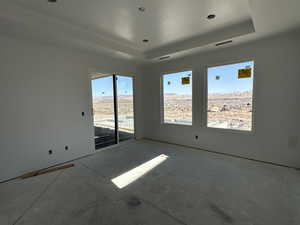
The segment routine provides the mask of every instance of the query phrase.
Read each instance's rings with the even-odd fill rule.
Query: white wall
[[[129,74],[138,75],[138,66],[132,62],[101,55],[94,55],[89,53],[41,44],[28,40],[20,40],[2,36],[0,40],[0,102],[1,108],[0,113],[1,117],[0,128],[0,181],[15,177],[23,173],[43,168],[89,154],[94,151],[94,145],[92,121],[91,114],[92,104],[89,75],[88,73],[91,68],[99,72],[110,73],[117,72],[121,74]],[[142,136],[141,127],[137,126],[137,136]],[[65,152],[64,145],[69,145],[69,150]],[[49,149],[53,149],[53,155],[48,154]],[[137,121],[139,121],[139,110],[137,110]],[[85,112],[85,117],[81,117],[81,112]],[[137,84],[141,81],[136,76]],[[137,103],[141,100],[137,97]]]
[[[163,62],[143,68],[144,114],[145,137],[157,140],[227,153],[293,166],[300,167],[299,131],[300,101],[300,36],[299,32],[290,33],[246,44],[224,48],[208,53],[204,53],[167,62]],[[255,134],[245,134],[201,127],[201,115],[204,104],[204,79],[206,66],[221,63],[238,61],[244,59],[255,59],[255,64],[256,94],[255,130]],[[185,70],[186,69],[193,69],[193,105],[194,123],[192,127],[187,126],[169,125],[161,124],[160,115],[160,75],[164,72]],[[194,138],[196,134],[200,136],[198,140]]]

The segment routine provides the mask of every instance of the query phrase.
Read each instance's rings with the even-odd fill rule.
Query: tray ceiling
[[[226,40],[244,37],[249,40],[280,31],[300,24],[300,18],[295,7],[300,7],[300,1],[294,0],[287,1],[269,0],[262,1],[254,0],[174,0],[93,0],[86,1],[78,0],[59,0],[55,3],[51,3],[46,0],[2,0],[0,10],[2,22],[2,26],[9,24],[10,28],[22,26],[24,32],[28,31],[32,34],[36,32],[40,36],[76,44],[103,51],[114,52],[121,56],[126,55],[145,60],[153,60],[163,56],[192,51],[203,48],[215,47],[215,43]],[[206,19],[209,14],[217,15],[215,19]],[[264,9],[271,8],[277,10],[265,12]],[[142,42],[145,38],[149,42]],[[279,5],[274,5],[275,1]],[[268,27],[269,23],[273,27]]]

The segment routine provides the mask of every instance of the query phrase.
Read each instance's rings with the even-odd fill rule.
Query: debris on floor
[[[132,198],[131,196],[127,202],[128,206],[132,207],[136,207],[140,205],[141,205],[141,203],[140,199],[134,196],[132,196]]]
[[[24,174],[25,175],[20,176],[21,179],[25,179],[28,178],[33,177],[44,174],[57,171],[59,170],[66,169],[72,167],[74,167],[74,164],[66,164],[66,165],[55,167],[50,168],[42,170],[40,170]]]

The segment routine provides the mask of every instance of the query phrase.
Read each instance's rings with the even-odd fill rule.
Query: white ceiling
[[[21,31],[28,34],[69,43],[96,50],[109,52],[118,56],[152,60],[167,55],[193,52],[197,49],[215,48],[215,43],[229,39],[250,40],[290,29],[300,25],[300,0],[294,0],[175,0],[57,0],[57,3],[50,3],[46,0],[0,0],[0,11],[1,27],[13,31]],[[216,18],[212,21],[205,18],[210,14],[216,14]],[[137,7],[146,7],[144,12],[139,11]],[[143,43],[142,39],[148,39],[149,43]]]
[[[86,1],[80,0],[60,0],[55,4],[50,4],[45,0],[16,0],[24,5],[32,8],[48,15],[77,24],[88,27],[94,31],[137,47],[142,51],[159,47],[166,44],[212,31],[227,25],[238,23],[247,20],[251,18],[247,0],[154,0],[143,1],[131,0],[90,0]],[[214,21],[207,21],[206,16],[211,13],[219,15]],[[147,8],[143,13],[138,10],[139,5]],[[145,44],[141,41],[144,39],[150,39],[149,43]]]

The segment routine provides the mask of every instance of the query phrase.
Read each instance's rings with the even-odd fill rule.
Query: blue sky
[[[99,78],[99,79],[92,80],[92,91],[93,97],[109,96],[113,96],[113,87],[112,76],[108,76],[108,77]],[[117,76],[118,95],[132,95],[133,93],[133,84],[132,79],[131,77],[121,76]]]
[[[249,61],[251,62],[247,62],[222,66],[212,67],[208,68],[207,76],[208,86],[208,94],[217,93],[230,93],[237,92],[252,91],[253,85],[253,75],[254,61]],[[165,94],[192,94],[192,81],[190,85],[182,85],[181,81],[182,77],[186,77],[192,74],[192,71],[188,71],[184,72],[170,74],[163,75],[163,85]],[[252,69],[252,77],[250,78],[238,79],[238,70],[243,69],[250,66]],[[217,76],[220,79],[216,79]]]
[[[255,62],[251,61],[250,62],[246,62],[242,63],[226,65],[224,66],[212,67],[208,68],[208,92],[209,94],[216,93],[228,93],[237,92],[252,91],[253,86],[253,73],[254,63]],[[238,79],[238,70],[241,69],[248,67],[249,65],[252,69],[252,77],[248,78]],[[217,76],[219,76],[219,79],[216,79]]]
[[[254,65],[254,61],[249,61],[251,62],[247,62],[222,66],[212,67],[208,68],[208,74],[207,72],[208,80],[208,94],[217,93],[227,93],[248,91],[252,91],[253,85],[253,74],[251,78],[238,79],[238,70],[250,66],[253,72]],[[163,81],[164,93],[169,94],[171,93],[189,95],[187,94],[192,94],[192,77],[190,85],[182,85],[181,81],[182,77],[186,77],[192,75],[192,71],[186,71],[184,72],[175,73],[171,74],[167,74],[163,76]],[[92,80],[92,89],[93,97],[106,96],[113,96],[112,76]],[[117,76],[118,92],[119,95],[133,95],[133,85],[131,77],[121,76]],[[215,79],[218,75],[219,79]]]
[[[185,95],[192,94],[192,71],[187,71],[183,72],[170,74],[167,74],[163,76],[163,81],[164,93],[167,94],[172,94],[170,93],[176,94],[180,94]],[[190,84],[188,85],[182,85],[182,83],[181,79],[184,77],[188,77],[190,74]]]

